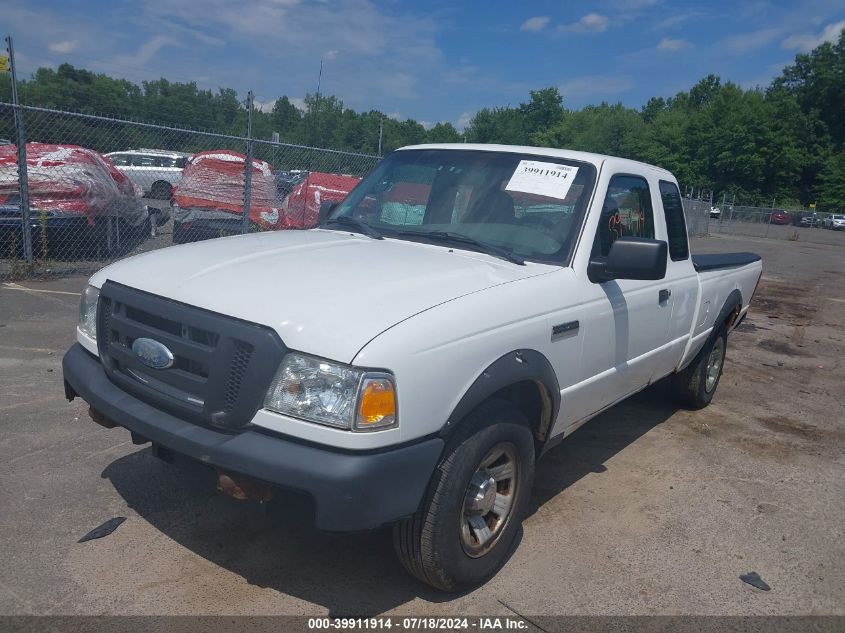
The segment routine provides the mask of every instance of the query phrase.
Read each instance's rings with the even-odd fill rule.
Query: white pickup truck
[[[83,294],[76,341],[63,360],[66,396],[88,401],[95,422],[129,429],[135,443],[152,442],[154,454],[169,459],[186,456],[216,469],[220,489],[233,496],[268,501],[282,488],[309,496],[318,529],[349,532],[393,523],[396,552],[408,571],[437,588],[453,590],[487,580],[503,563],[528,505],[536,459],[594,415],[667,375],[679,402],[697,409],[710,403],[721,375],[729,332],[744,318],[762,271],[760,257],[747,253],[690,256],[680,193],[674,176],[663,169],[620,158],[546,148],[459,144],[406,147],[389,155],[338,205],[321,210],[320,228],[236,236],[145,253],[113,264],[94,275]]]

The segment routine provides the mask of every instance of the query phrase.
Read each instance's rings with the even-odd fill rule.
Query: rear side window
[[[133,155],[131,158],[132,162],[132,166],[149,167],[155,166],[155,157],[148,155]]]
[[[686,260],[689,255],[688,241],[682,201],[678,188],[674,183],[660,180],[659,186],[666,222],[668,237],[668,245],[670,258],[674,261]]]
[[[116,166],[130,166],[130,161],[128,156],[122,154],[113,155],[109,156],[112,162]]]
[[[603,206],[593,248],[593,256],[607,257],[612,243],[617,239],[624,236],[648,238],[654,238],[654,223],[650,192],[647,181],[641,177],[630,175],[615,175],[611,179]]]

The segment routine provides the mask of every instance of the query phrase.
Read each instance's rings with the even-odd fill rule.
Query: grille
[[[170,300],[109,281],[102,286],[98,310],[98,347],[104,369],[111,380],[143,401],[197,423],[220,427],[236,429],[248,423],[261,403],[285,350],[283,343],[271,329]],[[167,347],[173,355],[173,363],[166,369],[155,369],[145,364],[131,349],[137,338],[150,338]]]
[[[247,372],[253,351],[253,347],[245,343],[237,342],[236,351],[232,359],[226,389],[224,396],[224,411],[229,412],[233,408],[238,396],[240,392],[241,384]]]

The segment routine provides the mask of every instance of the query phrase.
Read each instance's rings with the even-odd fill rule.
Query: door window
[[[668,237],[668,246],[670,257],[673,261],[679,261],[686,260],[689,255],[688,241],[682,201],[677,185],[670,182],[660,180],[659,187],[666,221]]]
[[[629,175],[616,175],[611,178],[606,197],[604,201],[594,242],[592,256],[606,257],[609,253],[612,243],[621,237],[631,237],[654,238],[654,221],[650,193],[647,181],[641,177]]]

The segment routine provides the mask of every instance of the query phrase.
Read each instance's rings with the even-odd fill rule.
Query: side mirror
[[[653,239],[632,237],[623,237],[616,240],[611,246],[608,257],[591,260],[588,267],[588,278],[595,283],[602,283],[613,279],[656,280],[663,279],[666,273],[668,249],[667,242]]]
[[[317,220],[318,226],[323,224],[335,207],[336,209],[337,203],[336,202],[326,201],[322,201],[320,207]]]

